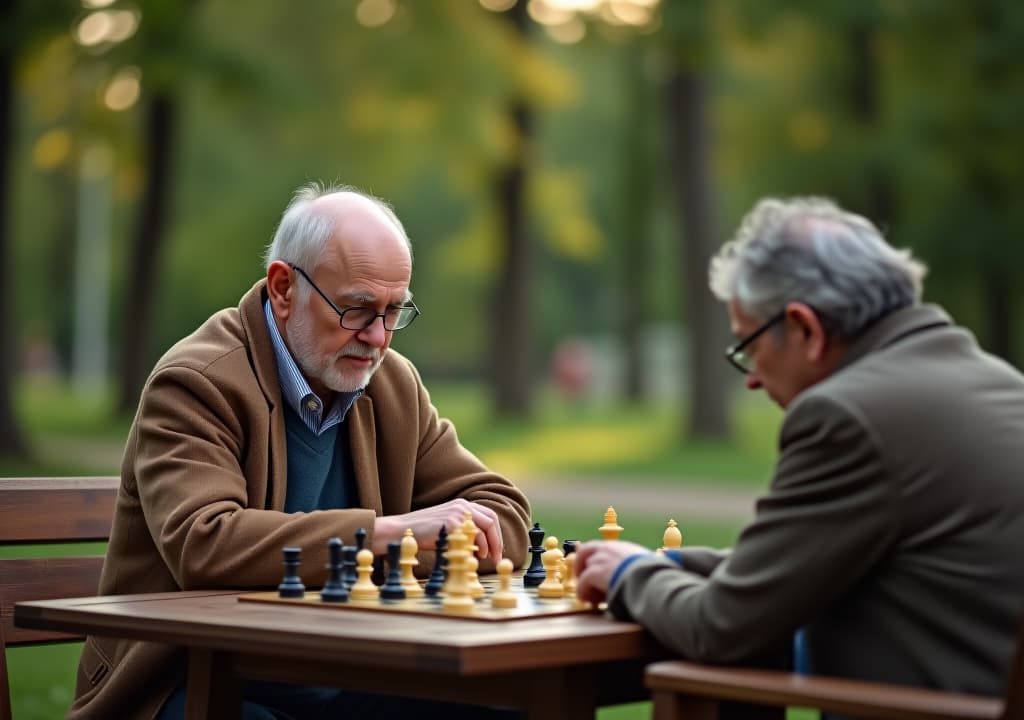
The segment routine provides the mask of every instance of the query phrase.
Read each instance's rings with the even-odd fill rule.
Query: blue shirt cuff
[[[682,568],[684,567],[684,561],[682,551],[678,549],[671,549],[664,552],[664,557],[668,558],[674,562]]]
[[[616,569],[611,578],[609,584],[609,592],[613,589],[627,568],[633,563],[646,555],[642,553],[638,553],[624,559]],[[672,549],[664,552],[663,556],[671,560],[682,568],[684,566],[682,554],[680,550]]]
[[[645,556],[642,552],[625,558],[616,569],[609,582],[609,593],[613,589],[624,572],[632,563]]]

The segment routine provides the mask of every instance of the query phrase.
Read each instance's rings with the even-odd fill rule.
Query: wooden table
[[[657,656],[656,645],[639,625],[615,621],[598,613],[489,622],[377,612],[342,611],[305,606],[239,602],[235,591],[196,591],[176,593],[98,597],[25,602],[15,606],[16,625],[185,645],[188,650],[188,718],[240,718],[242,680],[254,679],[336,686],[360,691],[523,708],[531,720],[592,720],[598,706],[646,699],[642,675],[645,664]]]

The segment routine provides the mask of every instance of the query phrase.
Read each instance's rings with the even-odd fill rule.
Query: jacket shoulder
[[[238,310],[234,308],[228,308],[217,312],[192,333],[175,343],[160,359],[154,367],[153,374],[157,374],[163,370],[175,367],[189,368],[203,374],[210,374],[219,364],[232,363],[240,356],[244,359],[248,355],[246,342]]]

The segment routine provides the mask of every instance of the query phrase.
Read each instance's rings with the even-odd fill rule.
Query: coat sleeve
[[[758,501],[754,520],[741,534],[731,554],[706,577],[654,556],[631,563],[620,578],[609,597],[609,607],[618,617],[634,619],[646,626],[663,645],[682,656],[703,662],[739,662],[775,648],[822,608],[853,585],[877,563],[895,538],[892,484],[887,484],[878,442],[853,411],[823,397],[800,399],[787,416],[780,435],[781,454],[770,492]]]

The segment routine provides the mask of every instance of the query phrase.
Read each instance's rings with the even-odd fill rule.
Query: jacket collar
[[[263,305],[268,296],[266,290],[266,278],[255,283],[252,288],[243,295],[238,306],[241,324],[251,353],[252,361],[257,380],[270,407],[274,407],[282,401],[281,390],[272,343],[265,319]]]
[[[895,311],[882,317],[851,343],[839,364],[837,370],[847,367],[866,355],[896,343],[911,335],[938,327],[952,326],[952,318],[938,305],[926,304],[912,306]]]

